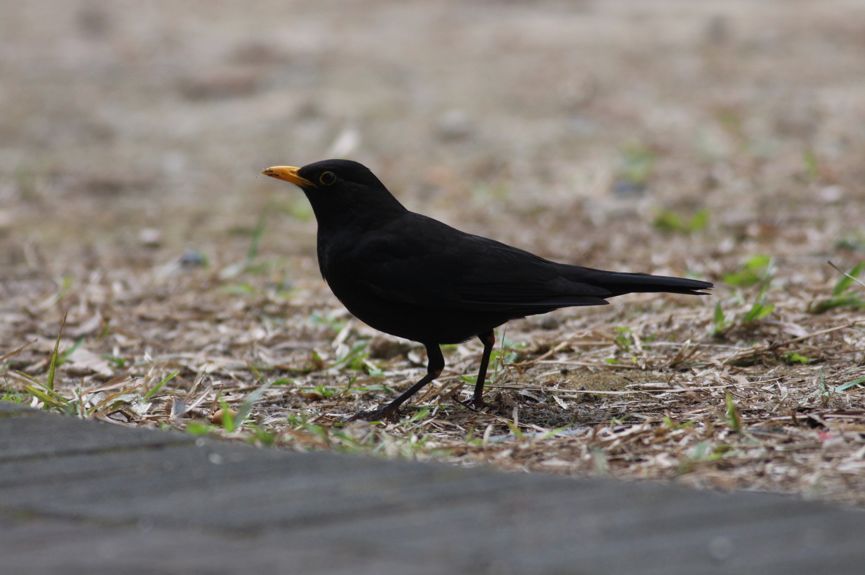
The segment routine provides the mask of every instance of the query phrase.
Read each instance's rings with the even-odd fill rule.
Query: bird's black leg
[[[374,421],[388,419],[397,419],[399,412],[399,407],[413,395],[440,375],[444,368],[445,364],[443,355],[440,348],[437,344],[425,344],[428,358],[427,374],[421,379],[387,405],[373,410],[359,412],[350,418],[349,421],[360,420]]]
[[[478,336],[484,346],[483,352],[475,386],[473,397],[470,401],[470,407],[480,408],[484,405],[483,396],[483,392],[487,370],[490,359],[491,353],[495,344],[495,333],[491,330]]]

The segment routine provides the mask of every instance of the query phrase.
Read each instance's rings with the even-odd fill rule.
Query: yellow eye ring
[[[328,186],[333,184],[337,179],[334,173],[330,171],[326,171],[321,174],[319,178],[319,182],[323,185]]]

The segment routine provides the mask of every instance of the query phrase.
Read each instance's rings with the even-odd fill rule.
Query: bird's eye
[[[334,173],[330,171],[325,171],[320,175],[319,180],[322,185],[328,186],[332,184],[336,181],[336,177]]]

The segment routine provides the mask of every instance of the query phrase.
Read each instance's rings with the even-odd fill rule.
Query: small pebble
[[[0,233],[3,233],[12,228],[13,218],[11,212],[0,210]]]
[[[198,267],[205,267],[208,262],[207,257],[199,251],[192,249],[188,249],[184,251],[179,260],[180,265],[185,268]]]
[[[141,244],[147,247],[157,247],[161,244],[162,238],[160,230],[153,228],[144,228],[139,231],[139,240]]]
[[[439,136],[442,140],[449,141],[454,141],[467,139],[472,135],[473,129],[471,122],[467,114],[461,110],[453,109],[446,112],[440,116],[437,122],[436,129]]]
[[[632,182],[627,180],[617,180],[613,185],[612,191],[614,195],[624,198],[625,197],[638,197],[644,195],[646,191],[646,187],[644,184]]]
[[[821,202],[828,204],[832,204],[837,203],[844,199],[844,190],[839,186],[833,185],[822,188],[818,193],[818,196]]]

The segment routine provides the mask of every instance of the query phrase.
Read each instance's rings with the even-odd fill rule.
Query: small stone
[[[638,197],[644,195],[646,191],[646,186],[641,183],[634,182],[627,180],[618,180],[614,182],[612,190],[615,196],[624,198],[627,197]]]
[[[0,210],[0,235],[4,234],[12,228],[13,218],[11,212]]]
[[[837,203],[843,200],[845,194],[843,188],[836,185],[828,186],[823,188],[818,192],[818,196],[821,202],[828,204],[832,204]]]
[[[179,260],[180,265],[185,268],[200,267],[206,267],[208,260],[204,254],[197,250],[192,249],[188,249],[184,251]]]
[[[467,114],[461,110],[455,109],[447,111],[439,117],[436,128],[441,139],[451,141],[463,140],[468,138],[472,135],[473,129],[471,122]]]
[[[160,230],[153,228],[144,228],[139,231],[139,240],[142,245],[152,248],[157,247],[161,244],[162,238]]]

